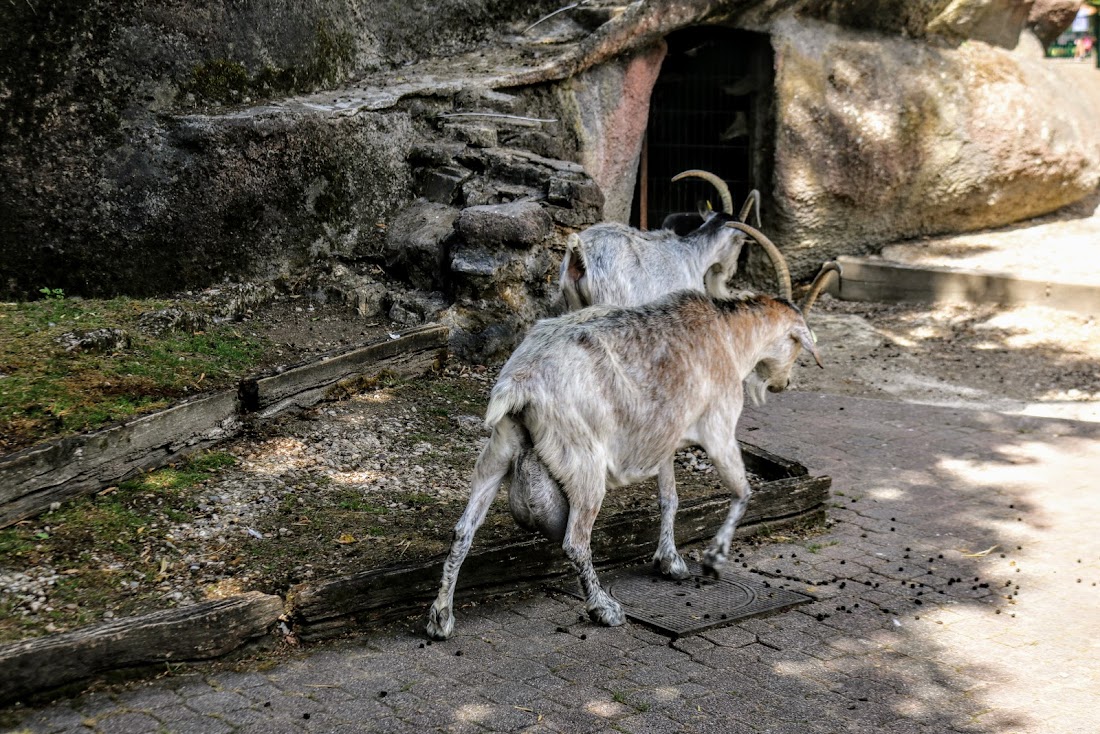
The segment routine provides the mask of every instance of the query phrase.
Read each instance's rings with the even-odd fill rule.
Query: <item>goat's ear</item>
[[[816,338],[810,329],[803,324],[799,324],[794,330],[793,335],[799,342],[803,348],[811,354],[820,368],[824,367],[816,346]]]

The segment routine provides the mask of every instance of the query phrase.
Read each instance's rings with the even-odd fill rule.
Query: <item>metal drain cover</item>
[[[765,585],[751,579],[725,576],[718,580],[703,576],[701,567],[696,564],[688,564],[693,576],[682,581],[674,581],[660,576],[648,565],[636,566],[600,574],[604,589],[621,604],[627,616],[633,620],[650,626],[663,633],[673,636],[687,635],[730,624],[741,619],[782,610],[797,605],[813,601],[812,597],[797,592]],[[579,598],[584,598],[574,586],[563,590]]]

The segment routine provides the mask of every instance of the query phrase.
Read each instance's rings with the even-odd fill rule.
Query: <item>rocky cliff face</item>
[[[347,119],[264,105],[269,101],[340,85],[431,56],[460,53],[485,43],[486,28],[504,27],[538,15],[549,3],[533,3],[520,10],[503,0],[363,3],[328,0],[148,4],[134,0],[80,0],[52,5],[33,0],[0,4],[0,197],[6,211],[0,219],[0,297],[25,297],[47,283],[81,295],[146,294],[205,285],[229,277],[265,278],[292,271],[326,253],[356,257],[379,248],[382,237],[378,222],[412,196],[406,159],[413,133],[409,115],[363,113]]]
[[[348,297],[363,313],[384,310],[401,320],[443,319],[455,327],[454,349],[471,360],[502,356],[530,321],[551,311],[561,246],[566,232],[628,213],[650,91],[660,69],[664,36],[684,27],[712,22],[769,34],[776,59],[772,180],[759,182],[771,202],[764,225],[792,255],[795,275],[807,275],[821,259],[920,234],[999,225],[1058,208],[1095,190],[1100,153],[1088,130],[1100,107],[1045,65],[1029,28],[1047,37],[1073,16],[1074,0],[646,0],[626,6],[597,1],[526,30],[532,22],[561,4],[470,0],[357,3],[329,0],[145,4],[132,0],[78,0],[53,8],[33,0],[0,6],[0,298],[27,298],[46,286],[84,295],[149,294],[201,287],[229,279],[280,280],[292,288],[322,272],[341,278]],[[361,275],[380,268],[407,288],[384,290]]]
[[[1015,52],[982,43],[965,43],[951,47],[898,38],[870,37],[825,24],[785,21],[774,26],[777,67],[776,199],[782,219],[780,226],[797,264],[814,260],[814,251],[866,251],[883,242],[928,234],[993,227],[1049,212],[1083,198],[1100,183],[1100,145],[1088,122],[1096,103],[1030,45]]]

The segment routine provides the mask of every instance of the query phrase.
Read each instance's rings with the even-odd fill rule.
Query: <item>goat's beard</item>
[[[754,406],[762,406],[766,401],[768,382],[754,372],[748,375],[744,382],[744,389]]]

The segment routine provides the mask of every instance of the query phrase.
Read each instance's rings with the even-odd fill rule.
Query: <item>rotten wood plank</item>
[[[226,391],[188,402],[93,433],[78,435],[40,445],[0,458],[0,528],[43,511],[52,504],[95,491],[146,470],[162,466],[234,435],[240,426],[237,392]]]
[[[267,377],[242,379],[238,390],[213,394],[92,433],[73,436],[32,447],[0,459],[0,528],[46,511],[53,502],[62,502],[103,489],[144,471],[158,468],[236,435],[241,428],[241,413],[255,410],[264,419],[286,410],[309,407],[330,397],[332,392],[359,375],[389,371],[404,375],[422,374],[444,359],[449,329],[439,325],[427,325],[404,332],[396,338],[330,355],[315,363],[305,364]]]
[[[242,595],[115,621],[71,632],[0,646],[0,704],[6,704],[55,688],[91,678],[108,671],[160,663],[204,660],[222,656],[269,632],[283,612],[283,600],[278,596],[250,592]]]
[[[365,623],[396,619],[425,607],[436,594],[445,555],[427,562],[380,569],[292,588],[287,605],[304,640],[319,639]],[[556,543],[538,538],[471,553],[465,561],[455,598],[459,599],[497,592],[535,583],[573,572]],[[784,460],[783,465],[771,465],[772,471],[784,473],[801,468],[803,475],[769,481],[757,488],[736,534],[744,538],[763,530],[822,519],[831,481],[830,477],[809,477],[804,467]],[[627,562],[653,553],[659,533],[659,514],[648,509],[615,515],[603,524],[598,523],[593,535],[593,556],[597,565],[605,566]],[[677,519],[677,542],[684,545],[711,537],[724,520],[729,508],[728,494],[681,504]],[[754,461],[764,462],[760,454],[753,451]]]
[[[303,408],[311,406],[324,399],[327,391],[339,382],[367,370],[374,371],[389,370],[406,374],[423,371],[440,357],[440,352],[446,350],[449,331],[445,326],[433,324],[412,329],[395,338],[328,356],[318,361],[282,371],[278,374],[247,381],[242,387],[242,393],[249,396],[245,401],[245,408],[267,417],[291,408]]]

